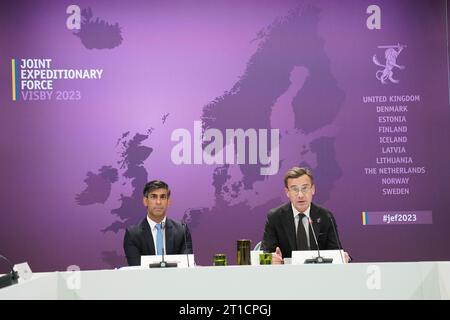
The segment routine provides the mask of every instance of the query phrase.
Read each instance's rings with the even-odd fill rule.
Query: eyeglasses
[[[298,186],[292,186],[289,188],[289,192],[291,192],[293,194],[298,195],[300,191],[304,195],[305,195],[311,190],[312,186],[308,185],[304,185],[300,187]]]

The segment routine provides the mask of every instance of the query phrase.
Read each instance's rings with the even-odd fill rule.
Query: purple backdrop
[[[168,182],[172,190],[172,204],[167,215],[176,219],[186,218],[192,234],[197,264],[211,266],[213,253],[226,253],[231,264],[236,262],[236,239],[249,238],[254,246],[261,239],[267,211],[287,200],[283,190],[283,177],[287,169],[297,164],[312,167],[316,177],[316,202],[334,212],[344,247],[358,261],[410,261],[450,259],[449,206],[450,164],[450,115],[448,82],[447,11],[446,1],[379,1],[375,8],[370,1],[260,1],[81,1],[74,4],[68,1],[21,1],[0,4],[0,175],[0,252],[16,263],[28,261],[33,271],[63,270],[74,264],[84,269],[110,268],[125,265],[122,243],[125,228],[145,217],[141,190],[146,181],[159,178]],[[241,128],[250,137],[244,146],[235,146],[226,134]],[[233,150],[239,154],[232,162],[227,157]]]

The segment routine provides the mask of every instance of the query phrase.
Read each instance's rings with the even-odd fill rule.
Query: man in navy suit
[[[169,186],[164,182],[157,179],[146,184],[143,191],[143,203],[147,210],[147,215],[141,222],[126,229],[123,246],[128,263],[131,266],[140,265],[141,255],[170,254],[193,254],[192,240],[190,232],[186,225],[166,217],[166,213],[167,209],[170,204],[170,191]]]
[[[312,199],[315,193],[314,179],[311,171],[306,168],[294,167],[287,172],[284,179],[285,192],[290,202],[268,212],[261,248],[265,251],[273,253],[273,264],[279,264],[284,262],[283,257],[291,257],[293,250],[317,250],[317,246],[311,229],[311,225],[314,230],[320,250],[330,250],[339,249],[339,242],[335,219],[330,211],[312,203]],[[345,260],[349,261],[349,256],[345,252]],[[334,230],[331,219],[336,227],[336,233]]]

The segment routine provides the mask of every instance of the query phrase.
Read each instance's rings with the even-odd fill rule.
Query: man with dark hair
[[[170,202],[170,191],[169,186],[164,182],[157,179],[146,184],[143,191],[143,203],[147,210],[147,215],[141,222],[126,229],[124,240],[124,250],[129,266],[140,265],[141,255],[181,254],[193,254],[192,240],[191,235],[187,226],[166,217],[166,212]]]
[[[312,203],[312,199],[315,192],[314,178],[312,172],[306,168],[293,167],[286,174],[284,179],[285,191],[286,195],[291,201],[269,211],[267,218],[261,247],[264,251],[273,252],[273,264],[283,263],[283,257],[291,257],[293,250],[317,250],[317,246],[311,228],[311,224],[315,233],[320,250],[330,250],[339,249],[339,241],[335,219],[330,211]],[[333,230],[332,221],[336,227],[336,234]],[[346,260],[349,261],[349,256],[345,253]]]

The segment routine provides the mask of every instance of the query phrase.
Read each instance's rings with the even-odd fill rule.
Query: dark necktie
[[[297,230],[297,237],[296,242],[297,246],[297,250],[309,250],[307,241],[307,237],[305,228],[303,224],[303,218],[307,217],[306,216],[305,214],[301,213],[299,214],[299,218]]]

